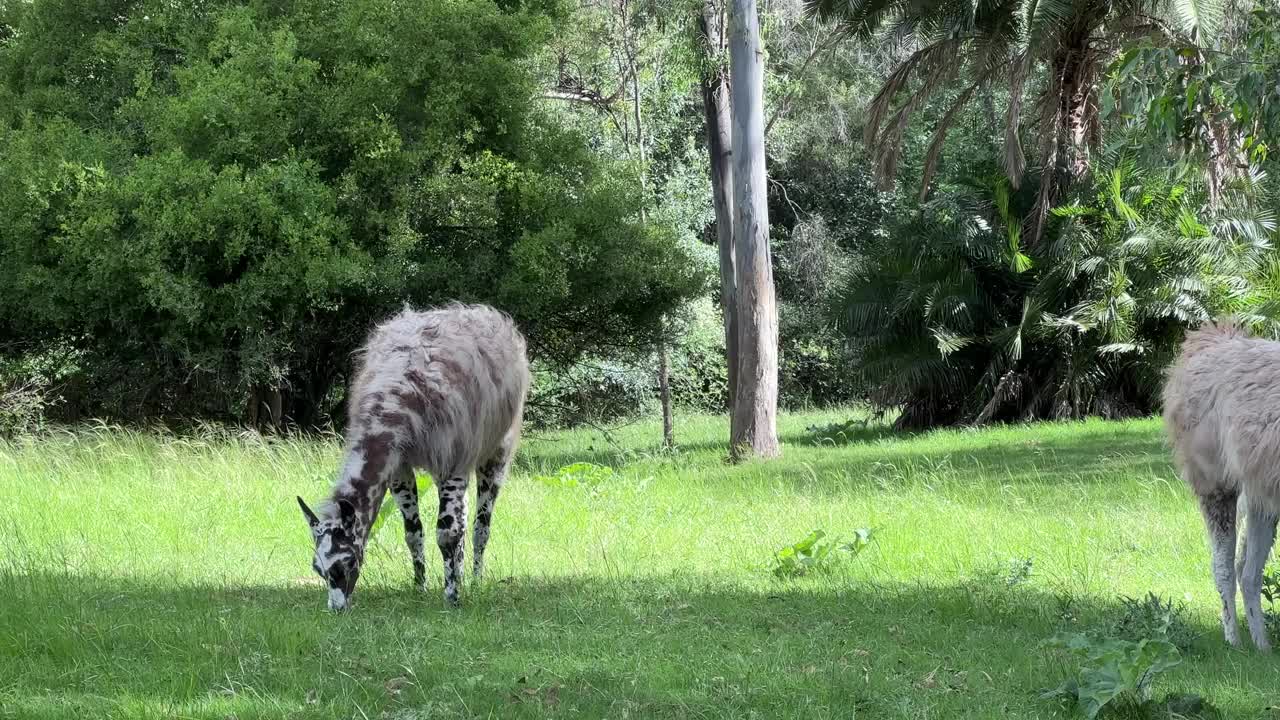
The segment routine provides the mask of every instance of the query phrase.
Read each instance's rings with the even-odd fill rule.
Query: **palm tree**
[[[913,51],[892,70],[870,105],[865,137],[883,182],[895,175],[909,118],[930,98],[958,88],[946,112],[939,118],[925,162],[922,195],[926,193],[948,131],[960,111],[980,90],[1007,83],[1010,96],[1004,126],[1003,168],[1016,189],[1027,166],[1020,138],[1029,78],[1043,78],[1036,129],[1043,172],[1032,224],[1037,238],[1049,209],[1057,205],[1070,185],[1087,173],[1091,154],[1099,147],[1102,135],[1099,89],[1102,76],[1125,42],[1141,36],[1196,41],[1218,24],[1218,0],[805,0],[811,11],[839,23],[842,32],[868,37],[879,34]]]

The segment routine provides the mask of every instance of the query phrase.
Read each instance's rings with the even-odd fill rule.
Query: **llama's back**
[[[1229,323],[1214,323],[1188,333],[1180,356],[1169,372],[1164,391],[1164,419],[1176,459],[1186,478],[1201,495],[1218,488],[1239,488],[1254,496],[1280,498],[1280,343],[1252,337],[1242,327]]]
[[[352,388],[349,409],[351,425],[367,422],[380,425],[393,432],[408,460],[438,477],[464,473],[493,455],[505,443],[514,443],[518,436],[524,401],[530,382],[525,340],[508,316],[488,306],[455,304],[422,312],[407,309],[374,329],[365,347],[360,370]]]

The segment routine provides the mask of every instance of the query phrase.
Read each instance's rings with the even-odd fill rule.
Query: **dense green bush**
[[[608,423],[656,412],[659,407],[658,358],[655,352],[609,357],[587,357],[567,368],[537,365],[527,413],[530,423],[541,426],[572,427],[585,423]],[[718,306],[705,297],[689,304],[668,318],[667,325],[670,388],[674,408],[687,412],[721,413],[727,409],[727,367],[724,349],[723,327]]]
[[[81,411],[116,415],[240,416],[247,398],[281,392],[285,414],[302,425],[323,421],[350,354],[374,322],[408,302],[422,306],[452,299],[491,302],[512,313],[529,336],[533,354],[561,364],[599,347],[652,348],[664,315],[703,290],[707,268],[692,258],[670,226],[638,222],[641,197],[633,168],[595,153],[584,138],[539,109],[529,59],[542,45],[557,9],[488,0],[396,2],[376,0],[354,4],[44,0],[0,7],[0,207],[0,346],[19,340],[28,349],[69,342],[85,355]]]
[[[587,357],[567,369],[535,364],[534,380],[526,412],[527,422],[536,427],[557,427],[570,428],[591,423],[606,424],[652,412],[658,406],[653,389],[656,381],[653,369],[634,362],[592,358]]]
[[[858,152],[841,151],[825,155],[807,148],[771,170],[776,179],[771,196],[770,217],[778,219],[772,230],[774,266],[779,302],[779,397],[781,405],[791,408],[843,406],[861,400],[854,347],[839,333],[830,310],[830,297],[846,285],[853,271],[863,263],[867,250],[886,237],[893,194],[877,191],[865,169],[865,161]]]
[[[1169,363],[1187,326],[1229,311],[1249,311],[1259,323],[1273,316],[1265,275],[1274,274],[1268,237],[1274,226],[1273,217],[1245,196],[1257,186],[1246,182],[1216,215],[1202,210],[1193,188],[1123,163],[1097,169],[1095,185],[1052,213],[1055,222],[1038,243],[1024,242],[1021,231],[1034,200],[1032,192],[1013,193],[1002,179],[939,196],[895,232],[893,240],[880,246],[842,295],[843,327],[862,348],[861,379],[878,407],[902,407],[899,426],[913,427],[998,420],[1146,414],[1157,408],[1162,369]]]

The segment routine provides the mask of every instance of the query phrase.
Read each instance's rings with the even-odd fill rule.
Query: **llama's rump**
[[[455,304],[423,312],[407,309],[374,329],[361,352],[359,369],[351,391],[349,415],[353,424],[382,427],[392,434],[408,461],[438,477],[459,474],[475,467],[518,436],[523,404],[530,380],[524,338],[507,315],[488,306]],[[366,432],[368,428],[353,428],[352,436]]]
[[[1280,509],[1280,343],[1252,336],[1236,323],[1220,322],[1188,332],[1181,354],[1170,370],[1164,390],[1164,417],[1176,460],[1197,493],[1202,494],[1217,489],[1248,490],[1249,495]]]

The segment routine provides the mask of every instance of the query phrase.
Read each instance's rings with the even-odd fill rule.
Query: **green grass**
[[[498,504],[485,583],[465,586],[460,610],[443,609],[435,554],[428,595],[414,593],[397,517],[373,540],[352,613],[331,616],[309,570],[310,541],[293,497],[321,498],[338,464],[337,444],[315,440],[264,441],[230,436],[187,440],[103,428],[0,446],[0,718],[542,718],[1044,718],[1065,716],[1038,693],[1062,680],[1064,668],[1039,645],[1057,631],[1105,629],[1119,613],[1119,597],[1153,591],[1186,601],[1201,637],[1193,653],[1157,689],[1203,694],[1228,718],[1280,718],[1280,660],[1228,649],[1221,640],[1201,521],[1189,494],[1172,471],[1157,421],[1045,425],[896,437],[875,426],[839,443],[814,444],[805,426],[846,419],[831,413],[782,418],[783,460],[734,466],[723,463],[724,422],[714,418],[680,418],[678,455],[658,453],[656,425],[639,424],[616,433],[616,446],[592,430],[526,438],[517,470]],[[872,546],[832,572],[781,582],[769,572],[772,553],[817,528],[845,537],[861,526],[877,529]],[[533,479],[579,460],[609,465],[617,472],[599,486],[556,487]],[[1027,581],[1010,586],[998,577],[1014,557],[1034,560]]]

